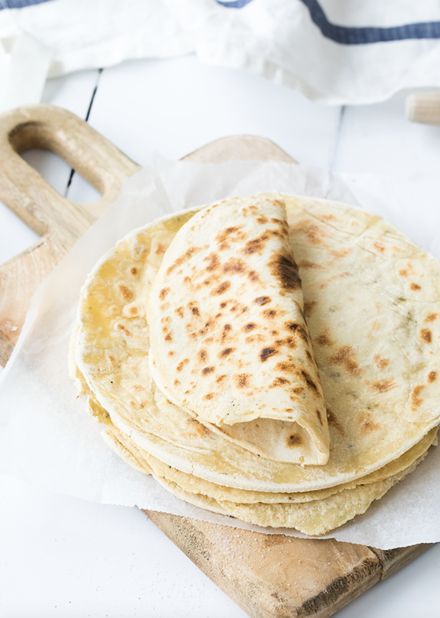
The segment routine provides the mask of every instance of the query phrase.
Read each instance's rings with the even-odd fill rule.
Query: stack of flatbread
[[[93,414],[102,422],[106,439],[127,462],[150,475],[176,496],[197,506],[263,526],[291,527],[311,535],[324,534],[362,513],[415,468],[435,441],[440,417],[440,264],[380,218],[345,205],[322,200],[275,194],[262,194],[246,198],[233,198],[156,221],[122,239],[95,267],[83,287],[72,345],[71,364]]]

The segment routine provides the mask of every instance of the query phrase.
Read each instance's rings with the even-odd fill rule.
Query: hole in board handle
[[[77,203],[97,201],[100,197],[100,193],[86,180],[76,172],[72,174],[72,168],[61,157],[48,150],[38,149],[30,149],[19,155],[32,167],[62,196],[72,199]],[[37,243],[40,236],[33,230],[2,202],[0,202],[0,265],[4,263]],[[74,193],[75,198],[71,197],[70,193]]]

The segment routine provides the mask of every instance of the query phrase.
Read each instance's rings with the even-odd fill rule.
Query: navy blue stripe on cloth
[[[386,27],[351,27],[341,26],[331,23],[327,18],[326,14],[317,0],[300,0],[308,9],[312,20],[324,36],[337,43],[348,45],[370,44],[375,43],[411,39],[435,39],[440,38],[440,21],[424,22],[418,22],[398,26]]]
[[[216,0],[218,4],[227,8],[231,8],[238,9],[242,8],[254,0]]]
[[[50,0],[0,0],[0,10],[7,9],[14,9],[25,8],[25,7],[46,2]]]
[[[337,43],[347,45],[357,45],[415,39],[435,39],[440,38],[440,21],[418,22],[396,26],[386,27],[358,27],[340,26],[329,21],[318,0],[299,0],[308,8],[313,23],[319,28],[323,36]],[[226,8],[240,9],[254,0],[216,0],[217,3]]]

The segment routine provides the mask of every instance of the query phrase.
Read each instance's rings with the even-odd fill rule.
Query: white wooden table
[[[147,164],[155,151],[174,159],[213,139],[227,134],[250,133],[268,136],[301,162],[339,171],[395,173],[440,172],[440,129],[407,123],[405,119],[403,93],[385,103],[367,107],[329,108],[308,102],[301,95],[243,72],[204,66],[191,57],[166,61],[136,61],[106,70],[84,72],[48,82],[43,101],[66,107],[85,119],[140,164]],[[50,495],[23,482],[0,476],[0,617],[110,617],[237,618],[245,615],[141,514],[134,509],[96,505],[62,496]],[[339,614],[345,618],[422,616],[435,618],[440,615],[437,599],[440,570],[440,547],[434,547],[405,569],[374,588]],[[76,201],[90,201],[96,192],[54,155],[30,153],[25,156],[61,193]],[[0,263],[35,242],[36,236],[0,204]]]

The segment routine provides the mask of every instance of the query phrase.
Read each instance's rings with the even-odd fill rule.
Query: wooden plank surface
[[[0,150],[4,163],[0,176],[0,194],[3,200],[44,237],[42,244],[0,267],[0,355],[4,360],[8,356],[22,321],[28,297],[23,290],[32,286],[47,273],[74,240],[115,196],[124,178],[135,171],[136,165],[89,127],[67,112],[42,107],[22,110],[4,116],[0,121]],[[328,541],[316,541],[258,534],[232,528],[207,524],[152,512],[149,517],[222,588],[253,616],[329,616],[390,572],[420,553],[421,548],[381,553],[366,547]],[[58,152],[104,193],[102,200],[93,206],[82,207],[69,202],[57,194],[14,153],[35,145],[47,147]],[[265,139],[248,137],[222,139],[189,155],[192,160],[218,161],[252,155],[252,158],[290,160],[287,154]],[[47,247],[43,254],[40,247]]]

